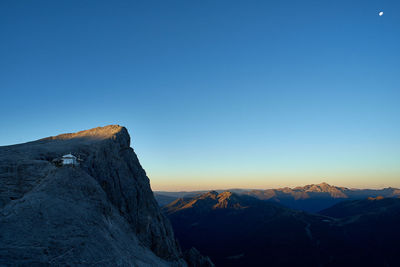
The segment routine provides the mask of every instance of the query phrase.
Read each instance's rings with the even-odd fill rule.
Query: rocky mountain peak
[[[212,208],[241,208],[243,207],[243,203],[242,202],[241,197],[229,191],[227,191],[220,193],[218,196],[218,203]]]
[[[225,199],[230,198],[233,194],[233,193],[229,191],[224,191],[226,192],[223,192],[218,195],[218,199]]]
[[[126,128],[118,125],[109,125],[88,130],[45,138],[37,141],[12,146],[0,147],[0,224],[0,246],[4,249],[0,253],[0,264],[7,262],[16,265],[27,265],[51,262],[54,265],[66,265],[95,264],[95,262],[104,262],[104,266],[114,265],[127,266],[147,265],[162,266],[185,266],[182,253],[175,239],[170,223],[161,212],[153,196],[147,176],[130,144],[130,137]],[[79,166],[74,167],[54,165],[52,160],[68,153],[72,153],[81,159]],[[41,244],[42,250],[36,247],[37,242]],[[44,228],[37,225],[47,225]]]
[[[101,141],[106,139],[110,139],[127,142],[128,147],[130,144],[130,137],[128,132],[126,128],[122,126],[118,125],[108,125],[108,126],[92,128],[92,129],[81,131],[74,133],[70,133],[62,134],[41,139],[40,141],[49,141],[74,140],[85,142],[94,142]]]
[[[203,194],[198,197],[201,199],[207,199],[205,198],[217,199],[217,198],[219,194],[217,191],[210,191],[208,192]]]

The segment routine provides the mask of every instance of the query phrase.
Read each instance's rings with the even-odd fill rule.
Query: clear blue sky
[[[369,0],[349,1],[308,0],[266,1],[5,1],[0,1],[0,145],[19,143],[65,132],[71,132],[109,124],[126,125],[132,136],[133,146],[150,178],[153,189],[177,190],[239,187],[260,188],[323,182],[347,186],[369,187],[400,186],[400,1]],[[382,9],[384,16],[377,16]]]

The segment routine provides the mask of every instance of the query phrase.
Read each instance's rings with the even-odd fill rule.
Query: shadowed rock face
[[[130,144],[130,138],[126,129],[120,126],[113,125],[70,134],[66,134],[17,145],[0,147],[0,264],[67,264],[126,265],[169,265],[186,266],[169,222],[160,212],[149,185],[149,180]],[[79,167],[57,167],[51,163],[52,159],[59,157],[70,152],[82,159]]]

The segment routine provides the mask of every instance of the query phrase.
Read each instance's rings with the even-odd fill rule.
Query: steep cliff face
[[[151,191],[148,178],[130,144],[130,138],[126,129],[120,126],[113,125],[70,134],[65,134],[19,145],[0,147],[0,264],[84,264],[132,266],[155,265],[160,266],[167,265],[186,266],[182,254],[175,239],[169,222],[161,213]],[[71,152],[82,160],[79,167],[62,166],[58,168],[51,160]]]

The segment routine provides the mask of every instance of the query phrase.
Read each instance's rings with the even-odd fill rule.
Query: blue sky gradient
[[[71,132],[109,124],[126,125],[132,136],[133,146],[150,178],[153,189],[180,190],[240,187],[251,188],[265,188],[323,182],[352,187],[371,187],[400,186],[400,1],[316,1],[212,1],[0,1],[0,145],[15,144],[65,132]],[[382,9],[384,16],[377,16]]]

